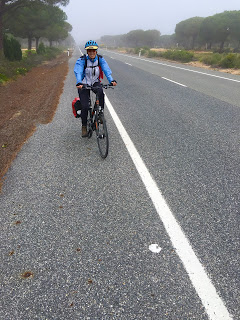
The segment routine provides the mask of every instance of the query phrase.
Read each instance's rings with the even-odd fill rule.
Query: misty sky
[[[156,29],[160,31],[162,35],[174,33],[176,24],[181,21],[195,16],[206,17],[228,10],[240,10],[240,0],[203,0],[199,1],[193,0],[128,0],[108,1],[104,0],[100,1],[94,0],[89,1],[75,0],[70,0],[69,6],[61,8],[67,13],[68,21],[73,27],[72,35],[77,43],[84,42],[91,39],[96,40],[105,35],[115,35],[127,33],[132,30],[139,29],[147,30],[148,29]]]

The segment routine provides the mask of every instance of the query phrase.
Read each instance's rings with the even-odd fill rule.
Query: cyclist
[[[85,44],[85,50],[87,50],[87,55],[88,56],[84,55],[77,60],[74,69],[74,73],[75,73],[78,91],[81,104],[82,133],[82,137],[87,137],[87,120],[89,100],[89,95],[90,93],[88,89],[84,89],[84,85],[88,85],[96,87],[93,90],[96,94],[96,90],[98,90],[99,98],[99,105],[104,109],[104,95],[102,87],[100,85],[100,81],[101,69],[105,75],[109,82],[116,86],[117,84],[116,80],[114,80],[112,76],[112,72],[107,63],[105,59],[101,56],[97,55],[98,45],[96,41],[90,40]]]

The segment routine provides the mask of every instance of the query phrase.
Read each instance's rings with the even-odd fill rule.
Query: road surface
[[[124,319],[128,320],[135,319],[240,319],[239,298],[239,203],[240,77],[172,63],[125,55],[104,50],[100,51],[108,62],[118,83],[114,90],[107,89],[105,112],[109,129],[110,143],[109,155],[104,161],[99,157],[96,139],[82,139],[80,121],[72,116],[71,101],[77,95],[73,67],[80,53],[76,50],[69,63],[69,72],[56,114],[52,123],[39,126],[36,132],[25,144],[8,173],[0,196],[1,228],[1,300],[0,319]]]

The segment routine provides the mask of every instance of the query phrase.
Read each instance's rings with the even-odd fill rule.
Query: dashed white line
[[[132,64],[125,62],[125,64],[132,66]]]
[[[164,77],[161,77],[166,80],[174,83],[184,87],[188,87],[185,85],[177,82]]]
[[[105,95],[106,104],[111,115],[120,134],[142,180],[148,193],[165,228],[177,253],[183,264],[193,285],[203,304],[208,315],[211,320],[230,320],[232,318],[224,304],[199,260],[198,259],[189,242],[164,199],[156,183],[148,170],[129,136],[109,100],[107,96]]]
[[[220,76],[212,74],[199,71],[185,68],[172,65],[169,65],[169,64],[156,61],[146,59],[137,57],[135,57],[128,55],[120,53],[118,53],[114,52],[114,54],[125,56],[129,58],[145,61],[151,63],[162,65],[173,68],[180,69],[185,71],[192,72],[205,75],[222,79],[226,80],[240,83],[240,80],[238,80],[230,78]]]

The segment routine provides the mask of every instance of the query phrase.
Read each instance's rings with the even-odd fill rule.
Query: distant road
[[[108,56],[140,69],[161,77],[167,81],[175,82],[181,86],[185,86],[206,94],[232,104],[240,106],[239,92],[240,84],[240,76],[194,67],[182,64],[141,57],[133,56],[112,51],[102,50],[104,56]]]

